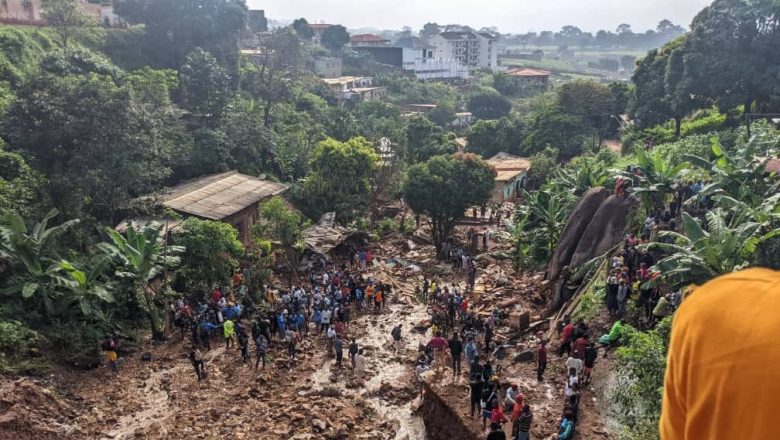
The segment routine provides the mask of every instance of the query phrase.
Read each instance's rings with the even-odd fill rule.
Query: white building
[[[345,76],[336,78],[323,78],[322,80],[332,91],[339,101],[363,101],[380,100],[386,95],[386,87],[373,86],[373,78],[369,77],[363,77]]]
[[[417,37],[405,37],[400,39],[392,46],[362,46],[354,47],[353,50],[370,54],[378,62],[385,65],[398,67],[405,71],[414,73],[415,77],[420,80],[437,79],[455,79],[468,78],[469,73],[468,68],[454,59],[437,58],[435,52],[436,48]]]
[[[420,80],[435,79],[447,79],[468,78],[469,74],[468,69],[454,58],[446,58],[436,57],[436,48],[417,37],[406,37],[397,41],[396,45],[402,48],[402,69],[408,71],[413,71],[416,78]]]
[[[461,31],[454,32],[444,32],[437,34],[430,38],[429,42],[435,47],[435,58],[442,59],[455,59],[461,64],[465,66],[477,68],[488,68],[495,71],[498,67],[498,41],[496,37],[488,33],[483,32]]]

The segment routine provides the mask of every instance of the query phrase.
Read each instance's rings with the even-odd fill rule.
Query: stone
[[[531,362],[534,360],[535,354],[533,350],[527,350],[519,353],[515,355],[513,359],[513,363],[527,362]]]
[[[529,327],[530,323],[530,316],[529,312],[523,312],[521,313],[511,313],[509,317],[509,323],[511,328],[515,330],[524,330]]]

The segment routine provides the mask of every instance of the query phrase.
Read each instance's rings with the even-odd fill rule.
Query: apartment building
[[[460,31],[453,31],[451,32],[443,32],[435,35],[429,39],[429,43],[435,47],[435,58],[442,59],[453,59],[465,66],[477,68],[488,68],[492,70],[496,70],[498,66],[498,46],[496,37],[486,32]]]

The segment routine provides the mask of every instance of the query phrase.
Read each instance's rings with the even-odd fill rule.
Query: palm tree
[[[53,227],[48,226],[49,221],[58,215],[58,210],[51,210],[40,222],[33,225],[32,229],[28,229],[24,219],[16,214],[7,215],[0,222],[0,257],[9,261],[11,274],[4,287],[0,289],[1,295],[14,295],[16,300],[35,302],[35,308],[45,316],[47,320],[51,320],[54,310],[54,301],[59,300],[64,291],[77,287],[77,282],[64,272],[61,259],[58,253],[58,239],[71,228],[77,224],[79,220],[72,220]]]
[[[659,284],[662,278],[674,287],[680,287],[691,284],[701,284],[717,276],[745,268],[749,265],[758,245],[764,241],[776,236],[780,236],[780,228],[763,233],[762,224],[745,217],[729,222],[729,213],[720,207],[706,212],[706,231],[700,223],[686,212],[682,213],[683,234],[672,232],[662,232],[660,236],[673,238],[675,243],[651,243],[644,246],[648,249],[659,249],[669,254],[654,266],[661,273],[661,277],[650,284]]]
[[[672,166],[660,151],[648,152],[640,148],[635,150],[639,175],[620,170],[619,174],[633,182],[633,193],[638,194],[647,210],[657,209],[662,207],[666,195],[673,193],[681,172],[690,167],[689,163],[685,162]]]
[[[108,243],[102,243],[98,246],[108,255],[112,256],[121,263],[123,269],[116,272],[117,276],[132,280],[136,291],[141,294],[151,328],[153,339],[158,340],[164,340],[165,322],[162,318],[162,314],[155,300],[157,293],[150,285],[151,281],[163,274],[166,266],[178,264],[179,258],[172,255],[185,251],[182,246],[166,246],[160,236],[161,225],[148,226],[138,232],[133,225],[129,225],[124,236],[110,227],[104,230],[112,241]]]

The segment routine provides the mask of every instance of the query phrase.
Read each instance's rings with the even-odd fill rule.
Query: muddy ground
[[[336,439],[421,440],[426,438],[425,425],[420,415],[420,389],[412,373],[418,345],[430,339],[428,312],[412,293],[424,276],[438,274],[443,284],[464,283],[463,275],[448,274],[446,266],[436,264],[432,248],[396,235],[377,244],[377,260],[372,275],[391,280],[396,288],[386,309],[378,314],[364,314],[354,318],[348,330],[349,337],[356,336],[368,360],[368,373],[362,382],[354,381],[345,352],[345,368],[336,367],[334,359],[325,353],[325,340],[312,332],[299,347],[298,359],[289,362],[285,350],[272,347],[268,369],[257,372],[241,363],[238,350],[215,345],[206,355],[208,379],[198,382],[187,356],[189,346],[175,338],[161,345],[147,344],[131,357],[121,358],[120,371],[116,376],[105,367],[90,371],[61,370],[46,378],[3,378],[0,384],[0,439],[285,439]],[[480,270],[472,305],[484,316],[499,302],[516,311],[526,311],[536,320],[545,300],[539,274],[513,275],[508,260],[497,260],[486,254],[478,258]],[[551,350],[550,363],[543,384],[536,381],[533,362],[512,364],[501,376],[506,383],[518,383],[535,413],[533,439],[556,433],[563,403],[563,362]],[[440,374],[432,385],[475,432],[480,432],[480,422],[468,418],[468,386],[465,375],[454,381],[449,372]],[[584,392],[578,439],[609,438],[597,409],[594,391]],[[509,357],[534,345],[535,331],[518,338],[517,333],[502,322],[496,336],[516,345]],[[397,356],[388,345],[391,328],[403,323],[406,346]],[[499,241],[490,248],[498,254],[508,245]],[[151,352],[151,361],[145,362],[139,358],[142,352]]]

